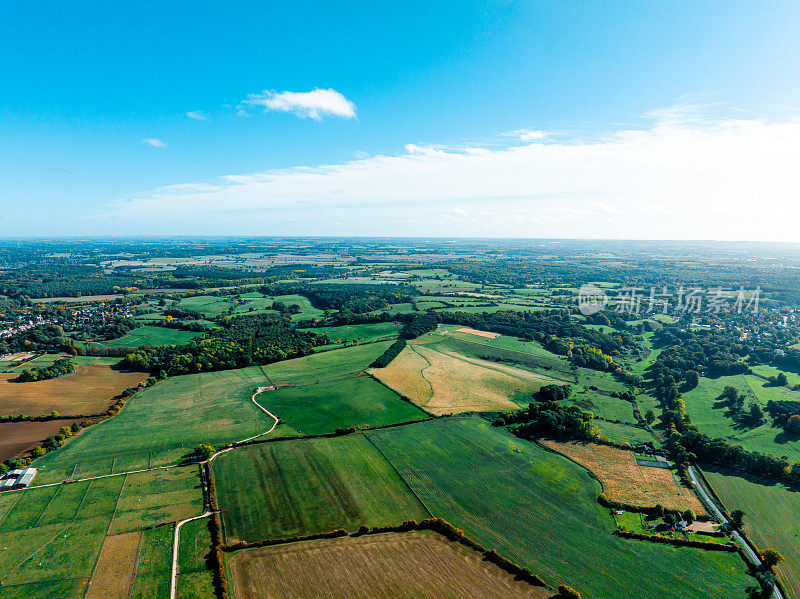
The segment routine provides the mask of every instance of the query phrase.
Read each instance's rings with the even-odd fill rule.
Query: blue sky
[[[230,2],[120,3],[98,2],[4,2],[0,40],[0,235],[191,234],[394,235],[757,239],[794,241],[800,186],[791,155],[800,155],[800,5],[796,2],[458,2]]]

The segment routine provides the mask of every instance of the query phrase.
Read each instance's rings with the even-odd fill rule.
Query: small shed
[[[28,486],[34,478],[37,472],[37,468],[26,468],[17,479],[14,485],[14,488],[24,488]]]

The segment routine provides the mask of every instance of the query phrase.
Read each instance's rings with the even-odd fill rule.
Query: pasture
[[[112,340],[91,342],[86,345],[90,347],[102,348],[133,347],[147,346],[152,347],[171,345],[183,345],[194,339],[203,335],[204,333],[172,328],[148,325],[144,325],[135,329],[125,336]]]
[[[300,307],[300,313],[290,315],[293,321],[314,319],[324,315],[324,311],[313,307],[306,297],[299,295],[267,296],[257,292],[250,292],[238,295],[205,295],[183,298],[177,303],[178,307],[194,311],[206,318],[213,319],[225,314],[236,315],[253,314],[267,312],[277,313],[272,308],[273,302],[278,301],[288,306],[296,304]]]
[[[126,475],[116,506],[114,517],[109,532],[113,534],[125,531],[139,530],[143,528],[180,520],[202,514],[203,502],[199,474],[196,466],[189,466],[149,471]]]
[[[390,341],[331,351],[265,366],[178,376],[170,378],[142,391],[132,398],[118,415],[98,425],[89,427],[58,450],[37,459],[33,464],[41,470],[33,484],[37,484],[178,463],[189,456],[199,442],[219,446],[263,433],[275,422],[250,401],[256,387],[278,383],[306,383],[353,376],[365,368],[388,347]],[[289,427],[281,424],[273,431],[272,436],[297,434]]]
[[[370,372],[389,387],[409,398],[428,412],[437,415],[473,411],[505,411],[519,408],[510,398],[520,394],[531,394],[544,385],[555,381],[541,375],[515,367],[448,352],[438,351],[422,344],[409,345],[385,368],[374,368]]]
[[[86,429],[60,449],[37,459],[34,464],[40,471],[34,484],[133,470],[175,463],[189,456],[197,444],[207,442],[217,446],[262,433],[275,422],[252,403],[251,398],[255,388],[266,383],[266,378],[259,367],[172,377],[133,396],[119,414],[104,422]],[[281,434],[281,426],[274,433]]]
[[[396,337],[400,331],[401,325],[387,322],[382,323],[375,323],[335,326],[311,328],[306,330],[319,334],[325,334],[331,339],[332,343],[330,347],[348,344],[365,343],[371,342],[381,339]]]
[[[199,598],[213,599],[215,596],[213,584],[213,571],[208,568],[207,557],[211,550],[212,542],[209,527],[209,517],[189,522],[183,525],[180,531],[179,548],[179,574],[177,580],[177,594],[180,599]]]
[[[718,399],[727,385],[737,388],[745,397],[745,410],[749,403],[754,401],[763,405],[770,399],[800,400],[800,394],[786,388],[764,387],[764,381],[755,376],[735,375],[712,379],[701,377],[699,387],[683,393],[687,412],[698,429],[712,438],[719,437],[725,438],[731,445],[738,445],[750,451],[756,451],[778,457],[787,456],[790,462],[800,461],[800,446],[784,433],[782,429],[774,426],[768,415],[766,423],[754,426],[746,422],[737,422],[731,418],[728,408]]]
[[[403,532],[315,541],[240,551],[228,560],[231,586],[237,599],[256,599],[267,596],[288,599],[316,599],[320,597],[345,597],[357,599],[394,599],[398,597],[412,597],[422,599],[439,599],[445,597],[467,597],[475,599],[547,599],[553,595],[551,591],[519,581],[498,567],[484,561],[482,555],[432,532]]]
[[[317,434],[334,432],[338,428],[378,426],[425,418],[426,414],[412,404],[404,401],[393,391],[366,375],[350,378],[277,389],[260,394],[257,400],[290,427],[301,434]]]
[[[0,414],[37,416],[50,414],[54,410],[63,414],[88,415],[103,412],[111,405],[113,397],[129,387],[134,387],[147,378],[147,373],[139,372],[125,372],[114,370],[106,365],[93,365],[77,364],[73,373],[42,381],[18,383],[11,380],[17,377],[17,373],[0,373]]]
[[[341,527],[354,532],[363,523],[371,526],[397,524],[406,519],[424,519],[428,513],[385,459],[362,434],[330,438],[273,442],[237,448],[213,461],[217,492],[227,543],[239,540],[253,541],[324,532]]]
[[[792,491],[781,485],[767,481],[760,482],[743,478],[732,473],[704,470],[706,477],[728,511],[741,508],[745,513],[745,532],[759,549],[773,548],[785,556],[785,561],[775,569],[789,596],[793,599],[800,597],[800,544],[797,539],[800,535],[800,523],[795,515],[800,511],[800,492]]]
[[[659,468],[639,466],[636,462],[633,452],[593,443],[579,442],[565,442],[550,440],[541,440],[543,445],[570,458],[593,472],[601,482],[605,494],[608,499],[639,506],[652,506],[660,504],[668,508],[682,510],[691,509],[699,514],[706,512],[699,500],[692,491],[679,485],[671,470]]]
[[[750,582],[744,562],[736,554],[718,553],[622,539],[611,534],[615,525],[609,513],[596,502],[601,486],[582,468],[562,457],[519,438],[476,417],[444,419],[366,433],[435,516],[444,518],[478,542],[538,574],[551,586],[568,583],[589,599],[624,597],[632,599],[739,597]],[[647,572],[647,584],[641,584],[641,572]]]
[[[82,596],[91,577],[113,515],[122,479],[102,479],[45,488],[30,488],[20,492],[8,492],[6,496],[14,501],[13,507],[4,516],[0,527],[3,548],[0,553],[0,597],[41,596]]]
[[[382,342],[327,351],[307,356],[274,363],[263,367],[263,371],[272,385],[302,385],[355,376],[363,371],[391,345],[391,341]]]
[[[202,498],[196,466],[70,483],[49,487],[36,487],[5,493],[0,500],[0,597],[65,597],[82,596],[95,597],[128,596],[128,589],[137,587],[137,579],[148,571],[137,565],[145,554],[154,550],[149,546],[154,529],[171,532],[172,527],[157,525],[200,513],[202,509]],[[156,595],[143,593],[148,598]]]
[[[136,560],[135,575],[131,589],[130,599],[145,599],[169,597],[170,591],[170,579],[174,530],[174,526],[168,525],[142,530],[142,540]]]

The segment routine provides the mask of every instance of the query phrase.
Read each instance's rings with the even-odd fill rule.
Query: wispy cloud
[[[228,176],[212,182],[165,187],[117,202],[108,213],[132,222],[150,223],[153,211],[166,204],[171,207],[162,224],[180,230],[202,231],[213,222],[237,232],[258,232],[299,217],[296,233],[317,234],[335,219],[346,224],[342,232],[384,234],[526,236],[796,240],[796,224],[800,219],[800,173],[795,163],[800,151],[800,120],[791,118],[780,121],[736,118],[704,119],[662,118],[679,110],[656,113],[648,126],[611,130],[602,135],[508,143],[492,150],[410,144],[399,154],[367,156],[343,163]],[[426,229],[400,230],[402,220],[413,216]]]
[[[156,138],[143,138],[142,142],[153,147],[164,148],[167,144],[160,139]]]
[[[195,111],[190,111],[186,112],[186,116],[190,119],[204,121],[209,119],[208,115],[200,110]]]
[[[356,117],[356,105],[334,89],[321,89],[317,88],[308,92],[299,92],[266,90],[256,94],[250,94],[238,106],[240,112],[249,107],[260,107],[267,111],[275,111],[292,113],[299,117],[320,120],[324,116],[333,116],[351,119]]]
[[[519,129],[507,132],[502,135],[509,137],[513,137],[522,141],[536,141],[543,140],[549,137],[549,133],[545,131],[525,129]]]

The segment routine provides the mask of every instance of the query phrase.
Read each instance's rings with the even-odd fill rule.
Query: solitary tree
[[[737,509],[732,511],[730,515],[730,521],[732,525],[736,528],[743,528],[743,520],[745,513],[741,510]]]
[[[787,375],[785,373],[781,372],[777,375],[776,380],[776,384],[779,386],[786,386],[788,383]]]
[[[754,402],[749,403],[749,415],[751,420],[755,423],[760,423],[764,417],[764,413],[762,408],[759,403]]]
[[[560,599],[581,599],[581,594],[574,589],[566,585],[561,584],[558,588],[558,592],[557,597]]]
[[[685,521],[689,523],[693,523],[696,519],[696,515],[693,510],[689,509],[687,509],[682,513],[682,517]]]
[[[778,552],[773,549],[767,549],[759,553],[765,568],[769,569],[783,561],[784,561],[784,557]]]
[[[208,460],[216,451],[212,445],[208,444],[200,444],[195,449],[195,453],[200,456],[204,460]]]
[[[793,415],[788,418],[785,426],[786,430],[791,433],[796,434],[800,434],[800,415]]]
[[[653,411],[652,410],[648,410],[645,414],[644,418],[647,424],[650,425],[655,421],[656,417]]]

